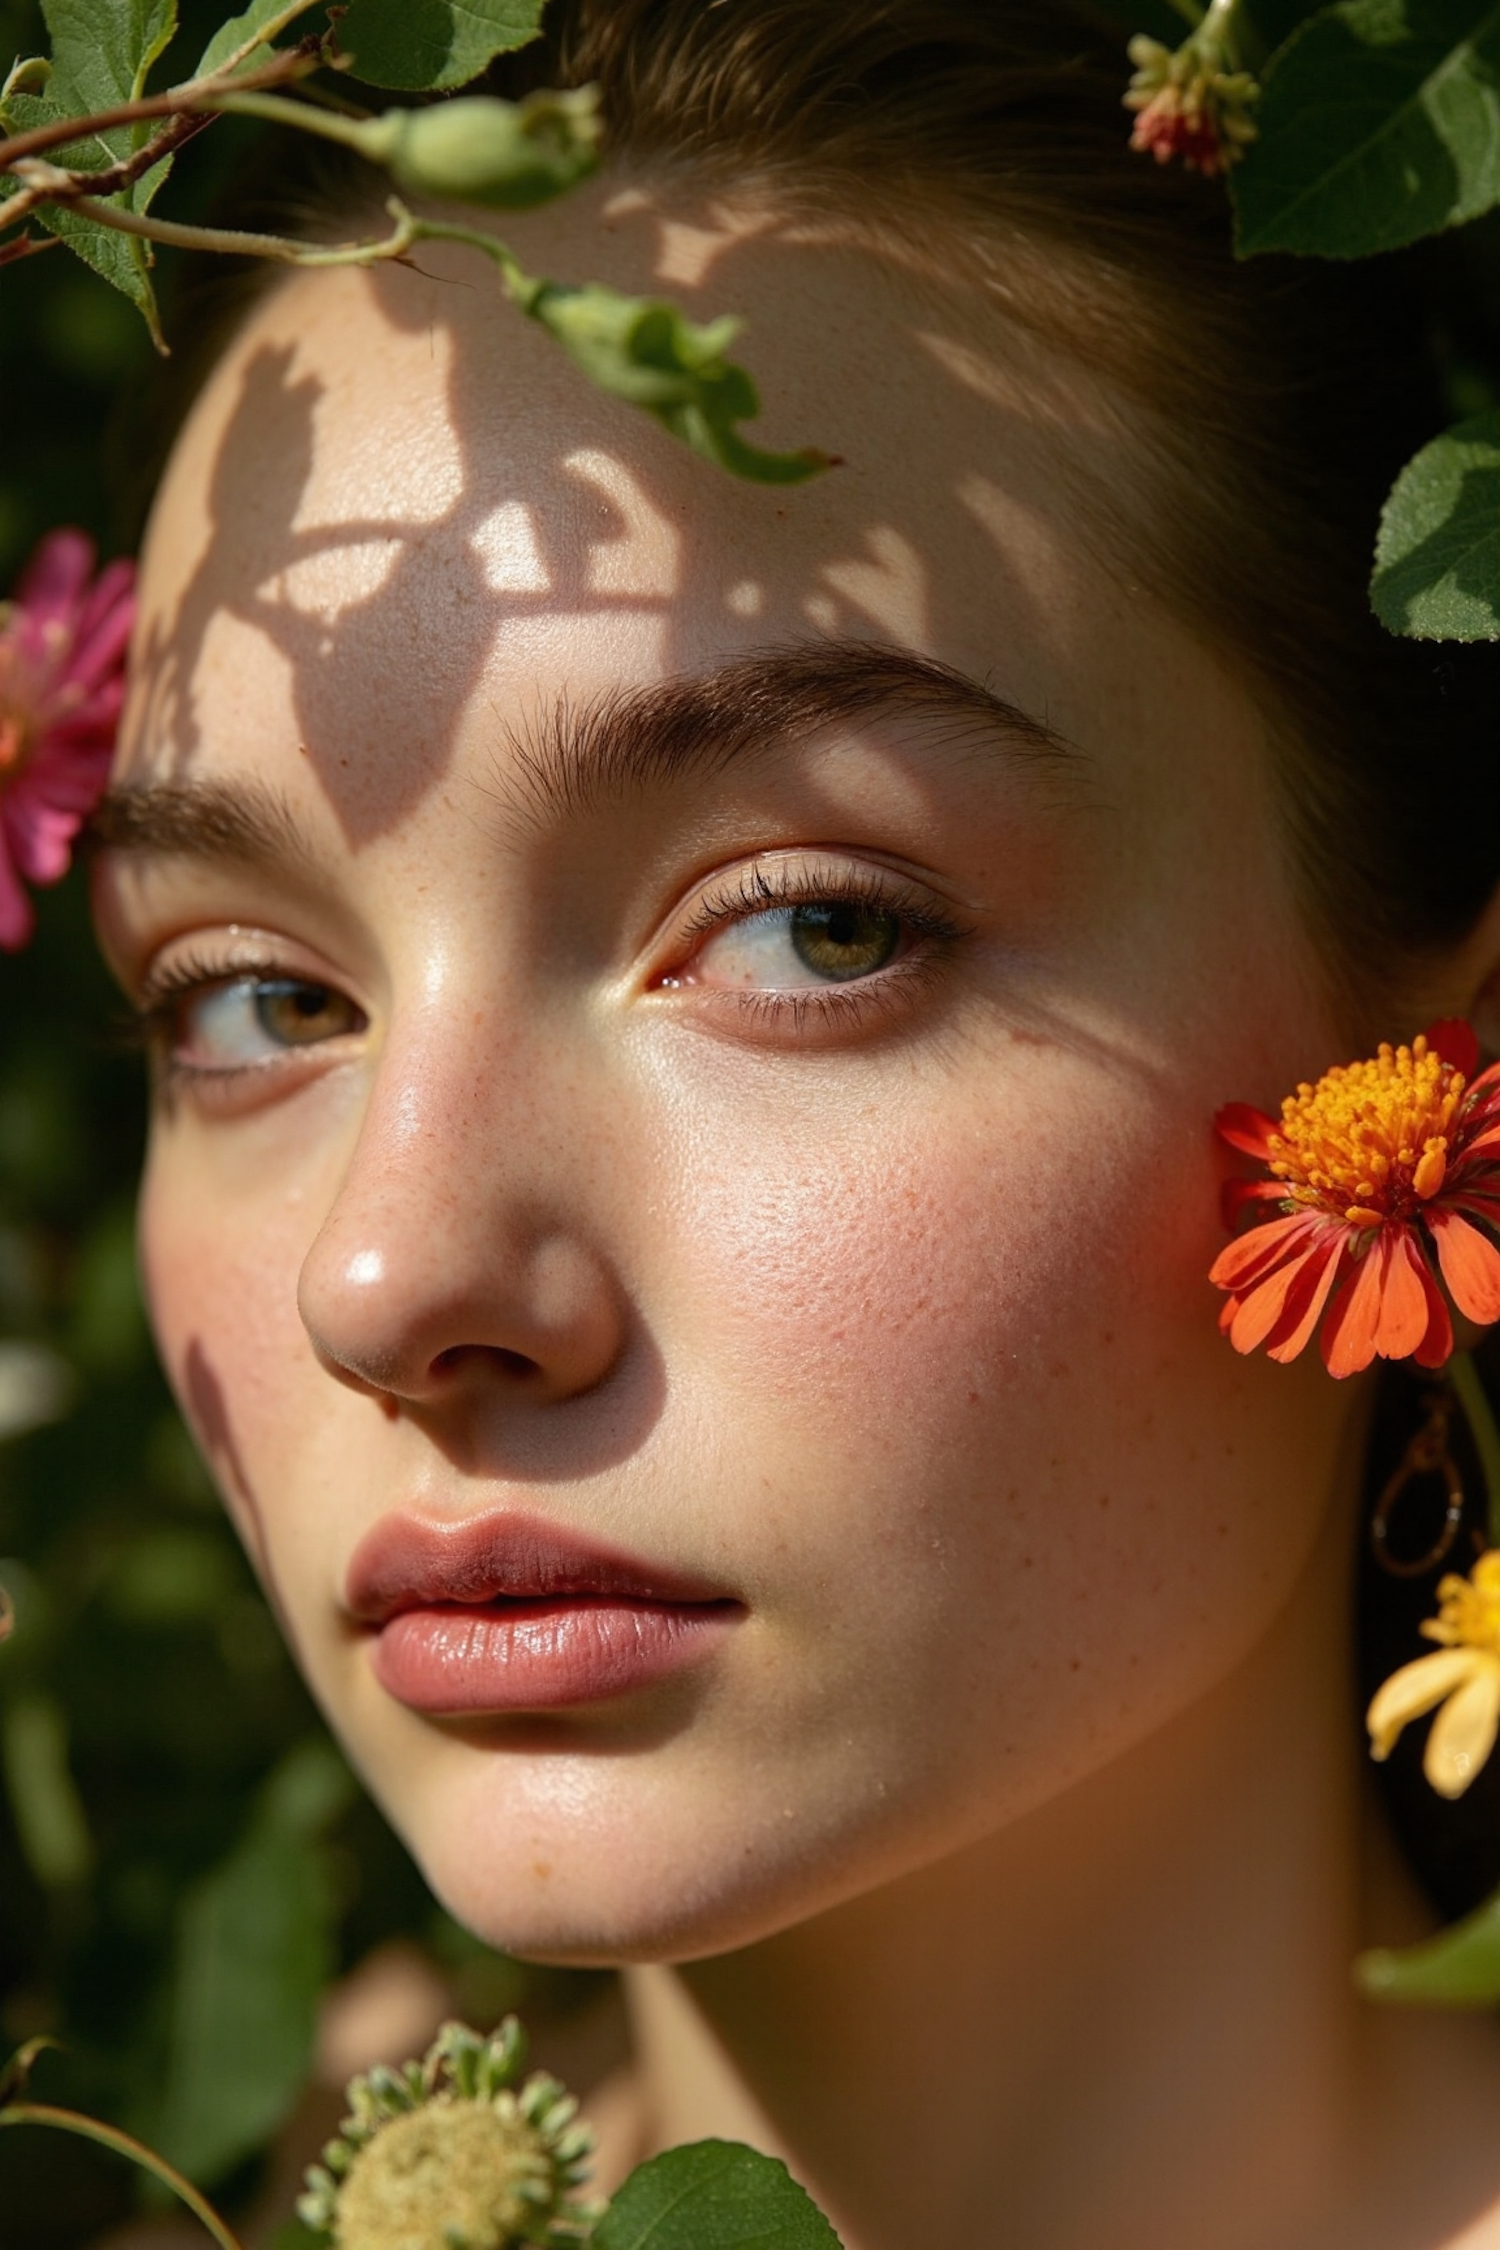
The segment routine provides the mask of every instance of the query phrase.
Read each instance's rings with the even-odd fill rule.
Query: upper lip
[[[544,1518],[504,1509],[452,1523],[399,1513],[384,1517],[359,1541],[348,1568],[344,1605],[354,1620],[377,1628],[404,1610],[437,1604],[477,1607],[502,1599],[608,1595],[666,1602],[719,1602],[732,1599],[723,1588],[634,1556]]]

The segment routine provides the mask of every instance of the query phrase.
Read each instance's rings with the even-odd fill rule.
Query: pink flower
[[[134,615],[133,564],[113,561],[91,582],[96,549],[78,529],[58,529],[42,540],[24,571],[12,602],[0,606],[0,948],[17,951],[30,937],[35,917],[21,882],[54,883],[68,870],[73,839],[100,796],[107,776],[123,694],[124,657]]]

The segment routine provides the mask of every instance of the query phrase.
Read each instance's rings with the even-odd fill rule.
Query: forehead
[[[1102,560],[1088,494],[1110,488],[1117,405],[1075,369],[900,271],[867,251],[797,237],[771,215],[669,206],[646,194],[600,190],[528,219],[513,235],[530,270],[674,296],[697,319],[734,309],[747,319],[737,354],[756,374],[766,411],[747,434],[770,447],[819,443],[842,464],[810,486],[788,490],[740,484],[695,458],[636,410],[600,396],[507,304],[487,263],[451,246],[422,245],[419,270],[323,271],[292,276],[259,305],[215,370],[172,461],[147,544],[138,686],[125,736],[128,778],[174,778],[250,756],[285,760],[290,792],[323,796],[354,839],[388,828],[437,786],[474,741],[573,699],[698,671],[747,648],[833,638],[907,647],[964,671],[1107,763],[1125,796],[1180,793],[1186,779],[1248,802],[1262,787],[1261,727],[1247,700],[1182,628]]]

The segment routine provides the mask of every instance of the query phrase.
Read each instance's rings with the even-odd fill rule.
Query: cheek
[[[761,1472],[778,1541],[791,1551],[830,1654],[880,1615],[883,1662],[899,1649],[902,1693],[954,1714],[948,1739],[965,1759],[1047,1748],[1055,1777],[1158,1722],[1235,1663],[1268,1627],[1304,1565],[1330,1484],[1340,1415],[1323,1372],[1241,1362],[1219,1334],[1207,1268],[1220,1242],[1216,1157],[1196,1113],[1059,1068],[1039,1101],[960,1088],[905,1115],[888,1103],[787,1134],[763,1117],[727,1132],[712,1172],[702,1164],[679,1233],[689,1252],[698,1378]],[[1025,1085],[1003,1054],[979,1083]]]

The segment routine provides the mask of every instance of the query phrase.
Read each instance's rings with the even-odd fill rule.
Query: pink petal
[[[1469,1319],[1486,1326],[1500,1320],[1500,1250],[1455,1209],[1430,1205],[1424,1215],[1426,1227],[1434,1239],[1444,1282],[1458,1309]]]
[[[3,823],[0,823],[0,950],[17,951],[28,942],[34,927],[34,917],[28,898],[18,883],[12,868]]]
[[[37,546],[18,583],[15,596],[17,607],[31,618],[44,623],[57,619],[68,620],[82,594],[91,573],[95,555],[94,543],[82,531],[65,527],[52,532]]]

